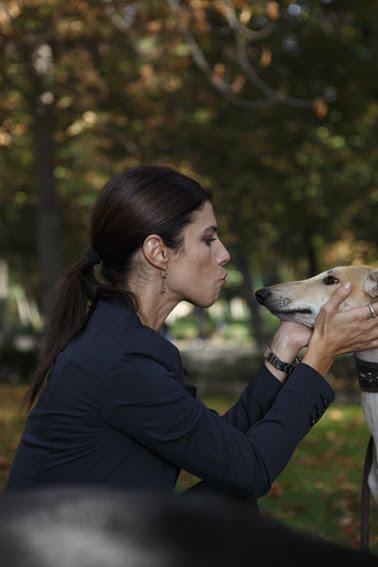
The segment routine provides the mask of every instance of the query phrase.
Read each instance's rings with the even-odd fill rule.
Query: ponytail
[[[89,314],[88,305],[91,301],[94,308],[97,284],[94,274],[94,262],[89,253],[72,265],[59,287],[46,332],[42,357],[36,370],[32,377],[30,385],[21,401],[21,408],[26,407],[29,412],[44,386],[49,371],[54,362],[56,357],[66,346],[71,339],[78,335],[85,325]]]

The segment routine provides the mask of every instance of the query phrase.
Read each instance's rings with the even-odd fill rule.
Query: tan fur
[[[352,283],[352,292],[340,306],[340,310],[346,310],[376,301],[378,296],[378,269],[370,266],[338,266],[308,279],[273,285],[263,289],[271,293],[263,303],[274,315],[283,320],[296,321],[310,327],[314,326],[315,320],[321,308],[328,300],[335,289],[347,281]],[[323,281],[328,276],[336,277],[339,282],[328,286]],[[300,313],[299,309],[306,309],[312,311],[309,313]]]

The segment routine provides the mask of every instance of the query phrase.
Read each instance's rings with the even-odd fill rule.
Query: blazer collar
[[[131,328],[139,331],[136,333],[132,333],[138,345],[141,346],[140,336],[140,332],[143,336],[142,349],[161,362],[169,369],[174,371],[180,382],[184,381],[184,371],[179,350],[174,344],[157,331],[143,324],[136,311],[125,303],[122,297],[114,296],[108,298],[99,300],[96,311],[100,311],[105,318],[101,317],[102,323],[106,325],[119,322],[126,334],[130,339],[130,334],[126,331]],[[133,348],[131,343],[128,344]]]
[[[108,298],[99,300],[102,303],[106,303],[110,304],[114,306],[118,306],[122,312],[125,320],[129,326],[134,327],[138,327],[142,328],[155,334],[162,338],[164,338],[159,332],[146,325],[143,324],[135,309],[128,306],[121,296],[114,295]]]
[[[137,329],[142,333],[146,333],[146,338],[150,339],[155,348],[169,355],[175,359],[180,361],[179,364],[181,364],[181,358],[179,349],[171,341],[167,339],[160,333],[154,329],[143,324],[134,308],[128,305],[122,297],[117,295],[113,295],[104,299],[99,299],[96,310],[99,309],[102,314],[106,313],[106,320],[110,322],[110,320],[115,321],[119,318],[122,323],[122,327],[126,330],[132,328]]]
[[[124,317],[128,324],[128,326],[133,326],[142,327],[148,330],[155,332],[157,332],[153,329],[143,324],[136,311],[132,308],[127,305],[125,301],[121,296],[114,295],[105,299],[101,299],[100,302],[101,303],[109,304],[120,309],[118,310],[123,313]]]

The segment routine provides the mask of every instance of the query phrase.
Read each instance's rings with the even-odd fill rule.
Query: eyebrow
[[[218,226],[214,225],[212,225],[208,227],[202,231],[202,234],[206,233],[208,230],[212,230],[213,231],[218,232]]]

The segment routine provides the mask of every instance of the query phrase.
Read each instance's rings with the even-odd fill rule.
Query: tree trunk
[[[197,326],[198,330],[197,338],[199,338],[203,340],[209,337],[211,333],[211,323],[209,313],[203,308],[194,305],[194,311],[197,322]]]
[[[54,133],[55,121],[53,104],[43,104],[40,95],[36,100],[35,117],[33,128],[33,140],[37,194],[37,244],[41,278],[40,301],[42,316],[48,315],[57,283],[61,275],[62,266],[61,249],[61,227],[57,183],[54,172],[55,162],[55,152]],[[44,90],[41,87],[40,92]]]
[[[308,277],[312,277],[320,272],[317,260],[315,248],[312,239],[312,234],[308,231],[304,231],[304,238],[305,250],[307,255],[308,263]]]
[[[4,258],[0,258],[0,347],[4,344],[10,328],[9,321],[7,315],[7,303],[9,291],[8,286],[8,267]]]
[[[259,310],[259,306],[254,296],[255,287],[253,275],[250,269],[248,259],[244,247],[241,243],[233,244],[233,252],[232,256],[237,267],[242,274],[243,280],[240,288],[240,292],[247,304],[250,311],[253,333],[258,347],[261,352],[265,349],[268,343],[267,333],[265,331],[263,322]]]

